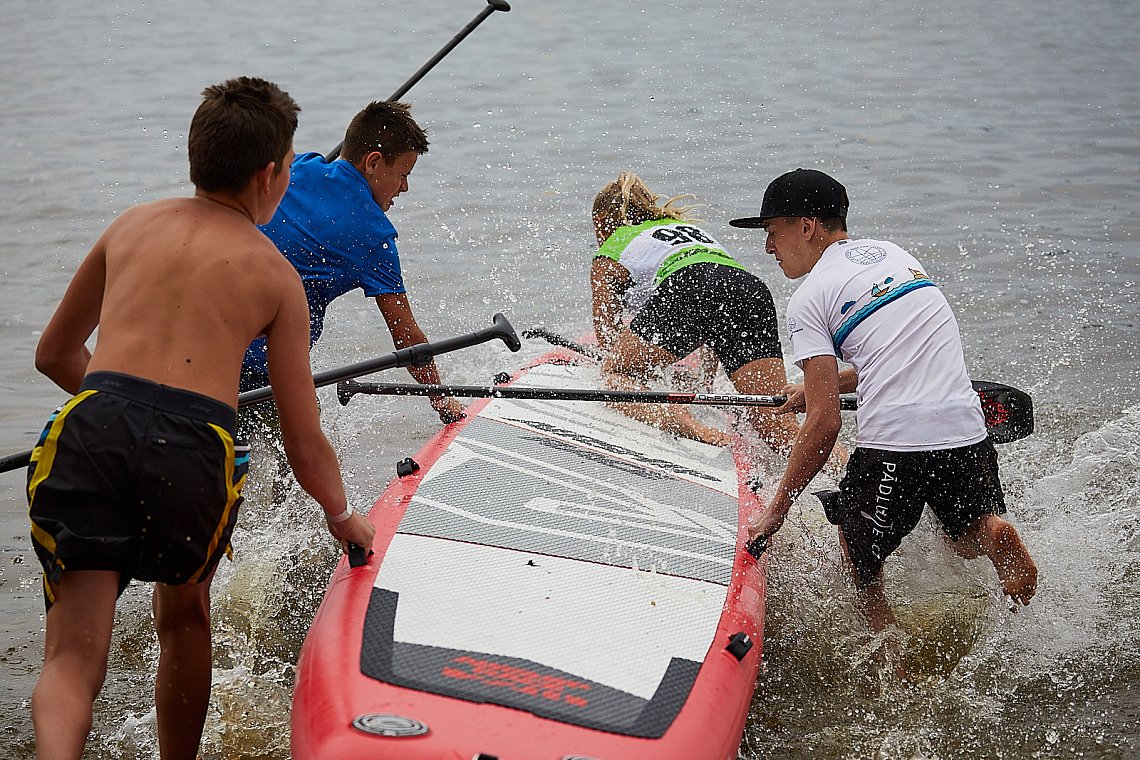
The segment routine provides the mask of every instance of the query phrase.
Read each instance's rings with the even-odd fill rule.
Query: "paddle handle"
[[[490,15],[497,11],[509,12],[511,8],[508,2],[504,0],[488,0],[487,4],[474,19],[473,19],[411,77],[389,97],[387,101],[396,101],[405,94],[443,58]]]
[[[524,330],[522,336],[527,339],[540,338],[553,345],[568,348],[586,357],[598,360],[603,358],[602,350],[592,346],[587,346],[567,338],[544,327],[537,327],[530,329]]]

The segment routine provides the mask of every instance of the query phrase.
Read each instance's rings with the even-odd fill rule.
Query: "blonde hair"
[[[701,204],[681,205],[679,201],[693,196],[684,194],[669,198],[662,206],[657,203],[663,196],[653,193],[639,176],[627,170],[620,173],[617,180],[607,183],[597,194],[592,205],[592,213],[599,237],[607,237],[620,227],[636,225],[650,220],[663,219],[696,222],[701,220],[688,216],[689,212]]]

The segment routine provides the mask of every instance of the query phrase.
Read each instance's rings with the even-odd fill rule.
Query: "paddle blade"
[[[983,381],[973,381],[973,386],[979,395],[990,439],[996,444],[1007,443],[1021,439],[1033,433],[1034,427],[1032,400],[1028,394],[1018,389],[998,383]]]
[[[337,397],[340,405],[344,406],[348,404],[355,392],[356,381],[351,380],[344,380],[337,383]]]

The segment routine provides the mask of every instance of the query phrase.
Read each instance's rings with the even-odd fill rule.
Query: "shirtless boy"
[[[132,578],[155,582],[152,604],[161,652],[156,682],[159,747],[164,760],[196,757],[208,703],[211,679],[210,582],[236,520],[247,461],[246,449],[234,436],[239,377],[244,352],[253,339],[263,334],[272,348],[269,366],[287,455],[300,484],[323,508],[330,532],[340,543],[371,546],[372,525],[348,508],[336,454],[320,428],[308,354],[309,319],[304,291],[297,273],[255,225],[269,221],[287,188],[299,107],[284,91],[264,80],[242,77],[206,89],[190,127],[188,146],[194,197],[162,200],[128,209],[106,229],[79,267],[38,345],[35,366],[73,397],[51,417],[33,453],[27,480],[33,543],[42,564],[47,607],[44,666],[32,699],[38,758],[80,758],[92,721],[92,704],[104,680],[117,598]],[[93,353],[85,345],[98,327],[98,338]]]

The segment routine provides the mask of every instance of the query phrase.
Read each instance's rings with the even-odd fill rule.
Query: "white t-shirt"
[[[853,365],[858,375],[857,446],[897,451],[912,451],[954,448],[980,442],[987,434],[979,399],[966,372],[959,328],[947,300],[914,257],[892,242],[865,239],[838,241],[827,248],[791,298],[786,314],[795,363],[802,368],[805,359],[822,355],[834,355]]]

